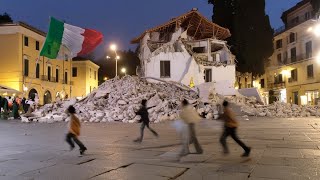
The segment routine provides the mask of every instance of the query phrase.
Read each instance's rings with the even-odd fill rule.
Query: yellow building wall
[[[84,97],[93,91],[93,90],[98,88],[98,72],[99,66],[98,66],[90,61],[91,60],[87,60],[85,61],[74,61],[72,62],[72,66],[77,68],[77,77],[72,77],[73,85],[74,85],[72,91],[74,96],[79,97]],[[96,76],[94,75],[96,72]]]
[[[40,104],[44,104],[44,95],[46,92],[50,92],[52,101],[55,101],[57,92],[63,95],[68,95],[70,98],[71,88],[71,60],[66,61],[62,60],[53,60],[42,57],[41,56],[38,62],[40,66],[40,77],[36,79],[36,64],[40,51],[41,50],[36,50],[36,41],[39,41],[39,49],[41,49],[43,43],[45,39],[45,37],[19,26],[17,26],[4,29],[0,29],[0,63],[2,68],[0,68],[0,84],[13,88],[22,92],[21,96],[28,98],[29,93],[32,89],[36,90],[39,96]],[[24,59],[28,59],[29,63],[29,71],[28,76],[24,76]],[[51,65],[51,77],[53,77],[52,82],[48,81],[48,72],[47,67]],[[56,76],[56,69],[59,69],[59,81],[55,83],[54,79]],[[68,81],[66,85],[64,82],[64,73],[68,71]],[[24,36],[28,36],[28,46],[24,46]],[[23,88],[24,84],[28,88],[25,92]],[[12,32],[8,33],[10,30],[17,31],[16,33]],[[1,35],[1,30],[5,31],[5,33]]]
[[[3,85],[13,88],[20,91],[22,90],[22,86],[20,86],[20,85],[22,81],[22,55],[20,43],[22,39],[20,34],[11,34],[9,35],[0,35],[0,62],[1,66],[0,71],[0,84]]]

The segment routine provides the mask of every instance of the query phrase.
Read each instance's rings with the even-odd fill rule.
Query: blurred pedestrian
[[[14,119],[16,119],[20,118],[19,111],[19,107],[18,103],[14,98],[13,100],[13,108],[12,112]]]
[[[140,137],[133,141],[136,142],[142,142],[144,134],[144,130],[146,126],[151,132],[152,132],[154,136],[158,137],[158,133],[151,128],[150,129],[149,122],[150,122],[149,117],[148,110],[146,106],[147,100],[142,100],[142,105],[141,107],[136,114],[141,116],[140,123],[141,121],[140,133]]]
[[[201,119],[201,118],[197,112],[194,108],[194,107],[190,105],[188,101],[185,99],[184,99],[181,104],[182,108],[179,115],[183,122],[189,127],[183,131],[186,131],[182,134],[187,134],[182,140],[182,149],[179,155],[180,157],[188,155],[190,153],[189,148],[189,144],[194,144],[194,145],[196,152],[196,153],[201,154],[203,153],[203,150],[197,138],[195,128],[195,124],[199,122]]]
[[[80,121],[76,115],[75,114],[75,109],[71,104],[66,111],[66,113],[70,114],[69,130],[67,135],[66,136],[66,140],[67,142],[70,146],[70,150],[73,150],[75,146],[74,143],[74,142],[79,146],[80,150],[80,155],[84,155],[83,154],[87,149],[83,144],[78,138],[78,137],[80,134],[80,129],[81,125]]]
[[[239,124],[235,117],[234,113],[229,106],[229,105],[228,101],[224,101],[223,104],[224,109],[223,112],[224,112],[221,116],[220,118],[224,121],[224,130],[221,136],[220,141],[223,147],[223,150],[224,154],[229,154],[229,150],[227,144],[226,145],[226,140],[229,135],[232,137],[235,142],[243,148],[245,152],[242,155],[242,157],[247,157],[250,155],[251,149],[251,148],[245,145],[238,137],[236,132],[239,125]]]

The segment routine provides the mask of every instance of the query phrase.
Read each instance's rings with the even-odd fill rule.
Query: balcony
[[[42,75],[41,78],[42,81],[55,82],[56,82],[56,78],[51,76],[49,80],[49,77],[45,75]]]
[[[278,61],[274,62],[270,61],[266,63],[266,67],[278,67],[287,65],[292,64],[298,63],[304,61],[304,60],[308,60],[314,58],[311,54],[300,54],[298,55],[294,58],[285,58],[281,60],[283,61]]]
[[[278,82],[268,83],[268,88],[271,89],[281,89],[285,88],[285,82],[284,81],[282,82]]]

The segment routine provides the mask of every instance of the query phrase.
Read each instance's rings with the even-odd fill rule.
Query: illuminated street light
[[[110,59],[111,57],[110,56],[106,56],[106,59]]]
[[[120,56],[116,56],[116,59],[119,60],[120,58]]]
[[[113,43],[110,47],[110,48],[112,51],[116,51],[117,50],[117,46],[114,44]]]
[[[105,82],[107,79],[108,81],[108,77],[104,77]]]
[[[122,68],[121,71],[123,73],[126,75],[126,68]]]

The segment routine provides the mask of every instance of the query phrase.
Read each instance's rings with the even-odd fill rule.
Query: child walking
[[[147,127],[153,134],[154,135],[157,137],[158,137],[158,133],[151,128],[149,126],[149,121],[150,123],[148,111],[146,106],[147,100],[142,100],[142,106],[136,114],[141,116],[141,120],[139,121],[143,124],[141,124],[140,133],[140,138],[136,138],[138,139],[134,140],[134,142],[142,142],[144,134],[144,128]]]
[[[245,151],[242,156],[243,157],[247,157],[250,155],[251,149],[251,148],[245,145],[238,137],[236,132],[237,128],[239,125],[232,110],[230,109],[228,101],[224,101],[223,104],[224,109],[224,113],[222,115],[221,119],[224,120],[224,130],[222,136],[221,134],[220,143],[222,144],[224,152],[224,154],[228,154],[229,152],[228,146],[227,146],[226,142],[226,138],[230,135],[237,144],[241,146],[244,150]]]
[[[80,155],[84,155],[83,154],[87,149],[83,144],[78,138],[78,137],[80,134],[80,126],[81,128],[80,120],[76,117],[75,113],[75,109],[71,104],[66,111],[66,112],[70,114],[71,118],[70,119],[69,126],[69,130],[67,135],[66,136],[66,140],[69,145],[70,145],[70,150],[73,150],[75,146],[74,143],[74,142],[79,146],[80,150]]]

